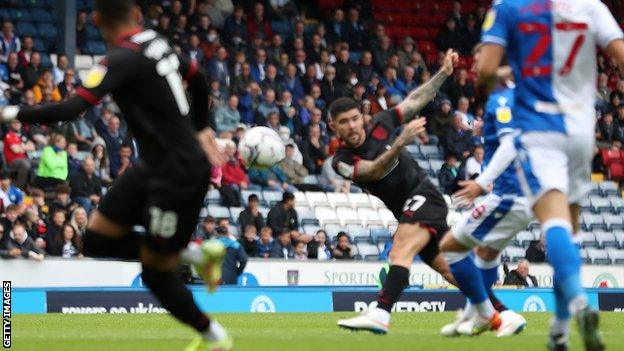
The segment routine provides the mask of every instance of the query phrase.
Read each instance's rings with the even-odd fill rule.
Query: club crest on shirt
[[[382,127],[380,126],[376,126],[372,133],[373,134],[371,134],[374,139],[379,140],[385,140],[388,138],[388,134],[386,130]]]
[[[505,124],[510,122],[512,118],[512,114],[511,110],[508,106],[504,106],[496,109],[496,117],[498,121],[499,122]]]
[[[486,31],[490,30],[493,26],[495,22],[496,16],[496,12],[494,9],[490,9],[487,13],[482,26],[482,31]]]
[[[99,64],[92,67],[87,74],[86,78],[83,83],[84,87],[89,89],[94,88],[100,85],[107,73],[107,67]]]

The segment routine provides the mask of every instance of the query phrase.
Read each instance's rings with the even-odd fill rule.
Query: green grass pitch
[[[508,351],[525,351],[544,350],[550,315],[545,313],[524,313],[529,326],[521,335],[498,339],[491,333],[473,338],[443,338],[437,334],[441,326],[454,318],[454,313],[394,313],[391,332],[384,337],[361,332],[354,333],[338,329],[335,323],[338,318],[353,315],[353,313],[298,314],[223,314],[215,316],[234,336],[236,350],[271,351],[308,351],[341,350],[368,351],[434,350],[487,351],[501,350]],[[92,350],[182,350],[194,336],[193,332],[167,315],[75,315],[48,314],[44,315],[16,315],[12,317],[13,349],[21,351]],[[601,313],[601,328],[607,344],[607,350],[624,350],[624,313]],[[582,350],[578,334],[574,330],[571,350]]]

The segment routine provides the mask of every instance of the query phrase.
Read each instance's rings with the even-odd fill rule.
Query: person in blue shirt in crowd
[[[273,248],[273,242],[272,231],[270,227],[266,226],[261,229],[260,238],[258,242],[258,257],[264,258],[268,258]]]
[[[12,180],[8,172],[0,172],[0,199],[2,200],[5,207],[9,205],[21,205],[23,201],[23,193],[21,189],[12,184]]]
[[[222,285],[236,285],[239,276],[242,274],[247,263],[248,258],[241,244],[229,234],[227,226],[219,226],[216,228],[217,238],[226,248],[226,253],[222,265]]]

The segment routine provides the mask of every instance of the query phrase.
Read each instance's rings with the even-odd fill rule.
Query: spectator
[[[302,144],[300,148],[303,155],[303,162],[305,166],[310,172],[312,174],[320,174],[324,162],[327,157],[327,153],[328,149],[321,139],[320,127],[317,125],[311,125],[309,128],[308,137]]]
[[[248,20],[247,27],[247,33],[249,42],[255,36],[259,36],[262,40],[270,41],[273,35],[270,25],[269,21],[265,19],[264,6],[261,2],[256,2],[253,8],[253,13]]]
[[[256,111],[256,116],[255,120],[257,125],[263,125],[267,123],[269,114],[272,113],[279,113],[279,109],[275,101],[275,92],[272,88],[267,88],[264,93],[264,99],[259,105]]]
[[[64,81],[66,73],[69,68],[69,61],[67,55],[61,53],[58,57],[56,66],[52,68],[53,81],[55,85],[58,85]],[[71,83],[75,83],[72,76]]]
[[[22,253],[20,249],[14,246],[12,241],[9,236],[8,231],[6,235],[4,231],[5,229],[0,225],[0,259],[8,259],[20,257]]]
[[[373,96],[369,97],[369,101],[371,102],[371,114],[374,115],[391,107],[391,101],[390,97],[386,95],[387,90],[385,85],[381,83],[376,83],[376,89]]]
[[[354,251],[352,247],[349,235],[344,232],[339,232],[336,238],[337,238],[336,242],[337,242],[336,246],[332,252],[332,256],[337,260],[352,260],[354,257]]]
[[[453,104],[458,106],[458,110],[462,111],[464,113],[468,113],[468,110],[470,101],[474,96],[474,88],[472,84],[468,81],[468,74],[466,69],[460,69],[457,74],[455,80],[453,80],[449,87],[448,92],[450,98]]]
[[[246,91],[249,84],[253,82],[253,79],[251,73],[251,67],[248,62],[244,62],[241,66],[241,74],[235,77],[231,85],[230,90],[230,94],[238,96],[244,95]]]
[[[45,147],[42,151],[41,158],[40,158],[35,181],[36,186],[43,189],[51,189],[64,182],[67,180],[69,172],[68,163],[68,155],[65,149],[67,145],[65,138],[63,135],[58,134],[53,137],[53,144]]]
[[[287,177],[287,182],[295,185],[295,187],[304,183],[304,179],[309,173],[307,169],[301,164],[295,161],[294,157],[295,151],[293,144],[287,144],[285,147],[285,158],[279,162],[279,166]]]
[[[313,86],[320,84],[320,80],[318,79],[319,75],[316,69],[321,69],[315,64],[308,64],[304,75],[302,79],[302,83],[304,87],[304,94],[310,94]]]
[[[292,95],[292,99],[297,103],[304,97],[304,91],[303,84],[300,78],[297,74],[297,69],[295,65],[290,62],[286,67],[285,75],[281,82],[280,86],[283,97],[283,92],[288,91]]]
[[[467,130],[472,130],[475,119],[474,115],[472,115],[469,111],[470,102],[468,98],[463,96],[458,99],[457,104],[458,108],[455,112],[455,114],[459,113],[462,117],[462,122]]]
[[[70,196],[71,192],[71,188],[64,183],[61,183],[55,187],[55,193],[53,201],[50,205],[50,212],[53,214],[58,211],[63,211],[64,215],[70,212],[76,206],[72,206],[72,202]],[[59,224],[59,225],[65,222],[65,216],[63,219]]]
[[[15,205],[7,205],[4,207],[5,217],[1,219],[1,224],[6,232],[10,232],[15,224],[18,223],[18,219],[20,211],[19,206]]]
[[[436,39],[436,43],[439,51],[441,52],[445,52],[449,49],[454,49],[460,51],[464,48],[464,39],[455,19],[453,17],[449,17],[446,22],[444,27],[439,33]]]
[[[536,277],[529,274],[529,261],[525,259],[521,259],[518,263],[517,269],[510,271],[505,263],[504,265],[505,278],[503,285],[512,285],[528,287],[538,287],[538,283]]]
[[[227,106],[219,107],[215,112],[215,121],[217,128],[217,132],[220,134],[226,132],[234,132],[237,126],[241,121],[241,117],[238,108],[239,98],[235,95],[231,95],[228,100]]]
[[[194,238],[195,241],[201,241],[210,239],[216,236],[216,225],[215,218],[209,215],[203,219],[202,224],[195,233]]]
[[[328,31],[327,35],[329,40],[333,43],[338,42],[344,40],[344,12],[341,8],[337,8],[334,13],[331,20],[327,23],[325,27],[326,27]]]
[[[542,235],[539,240],[535,240],[530,242],[529,246],[526,251],[525,257],[529,262],[534,263],[544,263],[546,259],[545,251],[544,236]]]
[[[22,125],[20,121],[14,118],[9,125],[9,131],[4,138],[4,158],[9,170],[17,173],[16,184],[20,189],[26,189],[28,182],[28,177],[31,167],[31,163],[26,153],[35,151],[35,145],[30,141],[26,135],[22,134]]]
[[[406,95],[407,94],[414,90],[418,87],[419,83],[416,79],[415,74],[416,73],[414,67],[410,66],[406,66],[404,70],[404,76],[402,81],[405,86]]]
[[[216,55],[210,61],[208,65],[208,70],[209,76],[218,81],[223,86],[229,86],[230,82],[230,73],[227,62],[226,63],[227,52],[225,48],[221,47],[216,51]]]
[[[14,185],[12,184],[12,180],[10,174],[3,170],[0,174],[0,199],[2,202],[0,208],[0,212],[10,205],[14,205],[21,206],[23,202],[23,191]]]
[[[86,49],[87,37],[87,32],[86,28],[88,20],[88,14],[84,11],[78,11],[76,18],[76,48],[78,52],[82,53]]]
[[[270,112],[267,121],[266,126],[271,129],[277,133],[279,133],[282,128],[285,128],[288,132],[289,137],[291,133],[291,132],[289,128],[281,125],[280,123],[280,119],[279,112]]]
[[[375,74],[374,70],[373,61],[373,54],[369,51],[364,51],[357,67],[356,68],[358,82],[365,86],[369,86],[368,85]]]
[[[274,15],[284,20],[288,20],[297,16],[297,9],[295,4],[290,0],[270,0],[271,9]]]
[[[355,72],[355,68],[351,62],[349,61],[350,57],[349,50],[345,47],[339,50],[337,61],[333,65],[336,70],[336,81],[341,84],[346,84],[348,81],[351,73]]]
[[[308,258],[308,254],[306,250],[306,245],[304,242],[298,241],[295,243],[294,250],[294,255],[293,259],[301,261],[309,259]]]
[[[452,128],[447,130],[445,146],[445,153],[455,155],[457,158],[462,160],[469,156],[470,150],[473,146],[472,133],[465,124],[462,114],[455,111],[454,115]]]
[[[250,184],[249,180],[241,161],[236,154],[236,146],[234,142],[230,140],[227,141],[225,149],[225,156],[227,157],[227,161],[222,164],[222,186],[231,186],[238,192],[241,190],[261,190],[260,186],[254,184]]]
[[[293,245],[291,243],[291,236],[287,227],[282,230],[278,231],[279,234],[273,245],[271,252],[269,256],[271,258],[293,259],[295,254]]]
[[[323,165],[320,177],[320,184],[324,187],[325,191],[332,192],[338,192],[347,193],[351,192],[351,181],[344,178],[338,175],[333,169],[332,165],[333,155],[326,159]]]
[[[440,186],[445,194],[452,194],[458,190],[458,182],[460,179],[460,167],[457,158],[455,154],[450,153],[445,157],[445,162],[439,172],[438,177]]]
[[[229,236],[228,229],[229,228],[220,226],[216,228],[217,238],[226,248],[226,253],[222,265],[222,285],[236,285],[239,277],[243,272],[247,263],[248,258],[243,248],[239,242]]]
[[[187,50],[187,54],[191,60],[193,60],[199,64],[200,66],[205,67],[206,62],[205,61],[205,57],[203,48],[201,46],[201,42],[198,34],[194,33],[189,36],[189,46]]]
[[[121,164],[120,150],[125,141],[125,134],[120,128],[120,119],[108,110],[102,110],[102,118],[95,122],[95,126],[98,134],[101,136],[105,143],[110,169],[110,174],[111,178],[117,178]]]
[[[117,172],[117,176],[121,176],[128,170],[132,168],[136,165],[138,161],[132,155],[132,150],[131,146],[127,144],[123,144],[119,150],[120,166]]]
[[[438,137],[439,140],[444,142],[446,137],[447,130],[450,129],[453,121],[453,117],[451,101],[448,99],[443,99],[440,104],[438,111],[434,114],[432,118],[428,119],[427,127],[429,128],[428,131]]]
[[[463,28],[462,32],[464,39],[464,45],[461,49],[461,53],[465,55],[470,55],[474,47],[479,43],[481,34],[481,28],[478,24],[475,16],[471,14],[467,18],[465,25]]]
[[[609,95],[610,97],[611,90],[608,85],[609,83],[609,78],[607,74],[603,72],[604,73],[600,73],[598,80],[597,92],[597,96],[600,103],[606,106],[609,102]]]
[[[270,46],[266,48],[269,61],[276,65],[278,64],[282,55],[286,53],[284,48],[282,36],[278,34],[274,34]]]
[[[0,48],[2,52],[5,56],[11,53],[18,53],[21,49],[21,44],[20,40],[14,32],[14,26],[11,21],[5,20],[2,26],[2,39],[0,44]],[[3,58],[2,61],[3,61],[7,58]]]
[[[336,83],[335,79],[336,75],[336,69],[332,66],[327,66],[324,72],[324,76],[320,84],[321,94],[322,99],[324,100],[326,104],[330,104],[336,99],[342,96],[342,90],[340,86]]]
[[[22,45],[21,49],[18,54],[19,63],[23,68],[27,67],[30,62],[30,59],[32,54],[34,50],[34,42],[32,37],[28,36],[24,36]]]
[[[388,36],[384,36],[381,40],[379,47],[375,49],[373,54],[374,56],[374,63],[375,67],[378,72],[382,72],[394,51],[391,45],[391,41]]]
[[[599,122],[597,126],[598,132],[596,137],[597,141],[608,144],[605,147],[609,147],[614,141],[622,141],[618,132],[618,129],[616,125],[613,120],[613,114],[610,112],[605,112]]]
[[[23,78],[24,80],[24,89],[30,89],[34,87],[44,72],[44,69],[41,64],[41,55],[37,52],[33,52],[31,55],[31,59],[29,64],[25,69]],[[41,101],[41,98],[37,99],[36,97],[37,102]],[[53,81],[51,82],[53,86]]]
[[[94,162],[95,174],[101,179],[104,184],[109,185],[112,183],[109,158],[106,151],[104,142],[99,138],[94,141],[93,146],[91,152]]]
[[[59,101],[66,98],[73,96],[75,93],[75,79],[74,81],[75,74],[74,70],[68,68],[64,74],[63,79],[57,86],[55,91],[58,91],[60,95]]]
[[[318,230],[315,235],[314,240],[309,242],[307,246],[308,259],[326,260],[330,260],[332,257],[332,248],[330,244],[327,240],[327,233],[323,230]]]
[[[258,257],[259,253],[257,233],[256,227],[253,225],[248,225],[244,227],[243,234],[239,241],[248,257]]]
[[[267,217],[267,225],[272,228],[273,233],[281,233],[284,229],[289,233],[293,240],[305,240],[309,241],[310,239],[304,234],[299,233],[299,222],[296,210],[294,209],[295,201],[293,193],[285,191],[282,196],[282,201],[275,204],[270,210]]]
[[[478,145],[474,148],[473,155],[466,160],[466,173],[467,177],[471,179],[475,179],[482,171],[484,155],[484,149],[482,145]]]
[[[67,223],[62,226],[61,231],[61,235],[56,236],[53,241],[48,247],[48,253],[52,256],[60,256],[64,258],[72,258],[76,257],[80,258],[83,257],[82,242],[80,235],[78,235],[77,230],[71,224]]]
[[[452,10],[450,18],[454,19],[458,28],[462,29],[464,27],[464,23],[461,12],[461,5],[460,1],[454,1],[453,3]]]
[[[85,235],[87,228],[88,220],[88,216],[86,210],[82,207],[76,207],[73,211],[71,216],[70,223],[77,231],[79,236]]]
[[[407,93],[407,89],[405,85],[401,80],[397,78],[397,72],[395,68],[390,66],[386,66],[384,70],[384,75],[381,79],[382,84],[385,86],[387,93],[392,97],[398,97],[400,101],[405,97]]]
[[[47,222],[50,213],[50,209],[45,200],[45,193],[40,189],[35,188],[31,190],[32,205],[31,206],[37,209],[40,219]]]
[[[293,145],[294,149],[294,153],[293,158],[297,163],[302,164],[303,164],[303,156],[299,150],[299,149],[293,138],[291,136],[290,130],[288,127],[282,126],[280,127],[279,128],[278,133],[284,145],[288,145],[289,144]]]
[[[265,220],[262,214],[259,210],[259,199],[257,195],[252,193],[248,197],[248,204],[244,210],[240,212],[238,219],[239,225],[242,231],[249,226],[253,226],[256,228],[256,232],[260,232],[265,225]]]
[[[232,15],[226,18],[222,32],[225,40],[225,44],[232,47],[236,48],[241,46],[245,41],[247,37],[247,27],[245,23],[243,18],[244,14],[242,6],[236,6]]]
[[[410,36],[403,38],[403,43],[401,48],[396,52],[399,57],[400,61],[400,67],[404,68],[410,63],[412,59],[412,55],[417,52],[414,41]]]
[[[298,139],[301,137],[303,128],[299,114],[297,108],[293,104],[292,98],[293,99],[292,95],[289,91],[285,90],[282,93],[281,99],[278,105],[280,112],[280,124],[289,128],[291,135]]]
[[[37,261],[43,261],[44,257],[44,253],[35,244],[35,243],[28,235],[23,224],[17,222],[13,227],[11,232],[13,240],[12,242],[13,246],[21,251],[21,255],[25,258],[30,259]]]
[[[37,247],[41,248],[45,248],[45,243],[44,239],[47,233],[47,224],[39,216],[37,209],[32,207],[26,209],[23,216],[23,220],[22,224],[24,224],[26,230],[29,236],[34,240]]]
[[[258,257],[266,258],[270,257],[270,255],[273,249],[273,244],[274,244],[273,240],[272,231],[270,227],[266,226],[261,229],[260,235],[260,239],[258,243]]]
[[[78,118],[69,123],[66,134],[70,136],[70,140],[76,143],[76,145],[80,151],[90,151],[92,148],[96,138],[99,138],[95,129],[95,128],[89,120],[85,118],[85,114],[81,114]]]
[[[89,213],[98,206],[101,196],[102,183],[100,178],[95,173],[95,164],[92,157],[88,156],[83,162],[82,168],[75,173],[71,178],[69,183],[72,190],[71,198],[81,206]]]

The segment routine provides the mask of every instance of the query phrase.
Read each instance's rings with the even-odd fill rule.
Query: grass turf
[[[271,351],[314,351],[333,350],[380,351],[422,350],[433,351],[437,350],[486,351],[491,350],[522,351],[545,350],[550,315],[545,313],[524,313],[529,325],[521,335],[498,339],[491,333],[474,338],[443,338],[437,334],[441,326],[454,318],[454,313],[442,313],[398,313],[393,315],[393,325],[390,333],[384,337],[362,332],[354,333],[338,329],[335,323],[338,318],[354,315],[351,313],[301,314],[224,314],[215,316],[234,336],[236,350]],[[41,315],[16,315],[12,318],[13,350],[44,350],[49,351],[64,350],[182,350],[194,336],[194,332],[167,315],[108,314],[90,315],[45,314]],[[601,329],[609,350],[624,350],[624,315],[616,313],[601,313]],[[579,336],[574,329],[571,350],[582,350]]]

